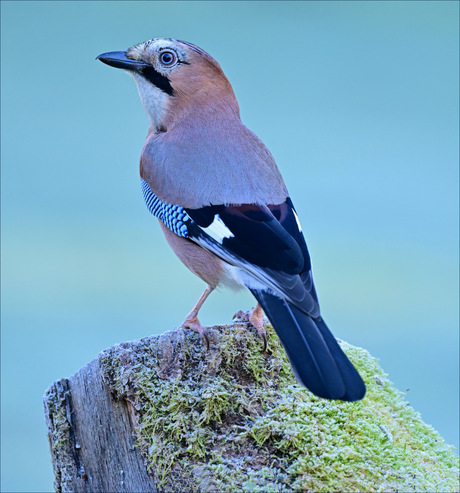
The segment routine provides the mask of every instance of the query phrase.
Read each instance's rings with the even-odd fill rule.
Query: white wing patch
[[[280,296],[272,290],[268,288],[266,284],[261,282],[253,276],[241,268],[235,265],[230,264],[226,262],[224,263],[225,277],[222,279],[222,283],[227,287],[235,290],[240,289],[243,287],[246,287],[250,289],[255,289],[264,291],[268,291],[276,296]]]
[[[234,237],[234,235],[225,224],[220,217],[219,214],[216,214],[213,221],[209,226],[205,228],[200,228],[216,241],[221,244],[225,238],[229,238]]]
[[[302,232],[302,228],[298,217],[296,211],[293,209],[292,209],[297,225],[300,232]]]

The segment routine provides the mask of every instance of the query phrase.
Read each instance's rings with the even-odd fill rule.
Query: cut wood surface
[[[458,458],[453,449],[410,407],[366,350],[340,343],[365,380],[368,391],[362,402],[348,403],[317,398],[296,383],[284,352],[272,329],[268,327],[269,347],[265,353],[255,330],[245,322],[209,328],[210,347],[207,352],[194,332],[181,329],[111,347],[71,377],[53,383],[43,397],[55,479],[55,489],[59,492],[114,492],[199,491],[208,492],[261,491],[458,491]]]
[[[55,491],[96,492],[156,492],[154,478],[147,472],[144,460],[135,445],[136,440],[134,428],[135,413],[132,405],[128,400],[114,398],[108,386],[104,384],[99,360],[94,360],[69,379],[63,379],[54,383],[47,392],[44,400],[46,421],[48,427],[55,478]]]

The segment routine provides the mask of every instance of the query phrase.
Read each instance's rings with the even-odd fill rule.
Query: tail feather
[[[322,318],[313,320],[318,328],[319,328],[338,367],[345,385],[346,393],[341,398],[342,400],[349,401],[356,401],[362,399],[366,392],[366,387],[361,377],[351,362],[340,347],[336,339],[331,332]]]
[[[365,386],[359,374],[343,352],[332,334],[322,319],[313,319],[295,306],[273,294],[259,290],[251,290],[263,309],[276,331],[286,351],[297,379],[306,387],[320,397],[331,399],[339,399],[347,401],[353,401],[361,399],[365,393]]]

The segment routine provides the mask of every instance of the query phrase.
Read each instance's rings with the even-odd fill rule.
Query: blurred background
[[[71,375],[112,344],[170,330],[180,324],[201,293],[204,285],[176,260],[143,202],[138,175],[138,158],[149,126],[132,79],[123,73],[94,60],[99,53],[123,49],[153,37],[165,36],[188,40],[208,51],[218,60],[233,85],[244,122],[267,144],[280,166],[302,222],[312,256],[316,282],[324,316],[336,336],[370,350],[414,408],[452,444],[458,447],[458,222],[459,48],[458,2],[44,2],[1,1],[2,310],[2,492],[51,492],[53,479],[42,406],[42,395],[53,381]],[[207,325],[230,322],[234,311],[253,306],[250,294],[219,291],[203,307],[201,321]]]

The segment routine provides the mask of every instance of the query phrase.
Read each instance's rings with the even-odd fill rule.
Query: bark
[[[55,480],[55,491],[60,492],[156,492],[155,479],[147,472],[145,462],[135,444],[134,424],[135,420],[133,405],[129,401],[122,399],[116,399],[102,379],[101,367],[98,360],[94,360],[69,379],[62,379],[54,383],[48,390],[44,398],[45,414],[48,429]]]

